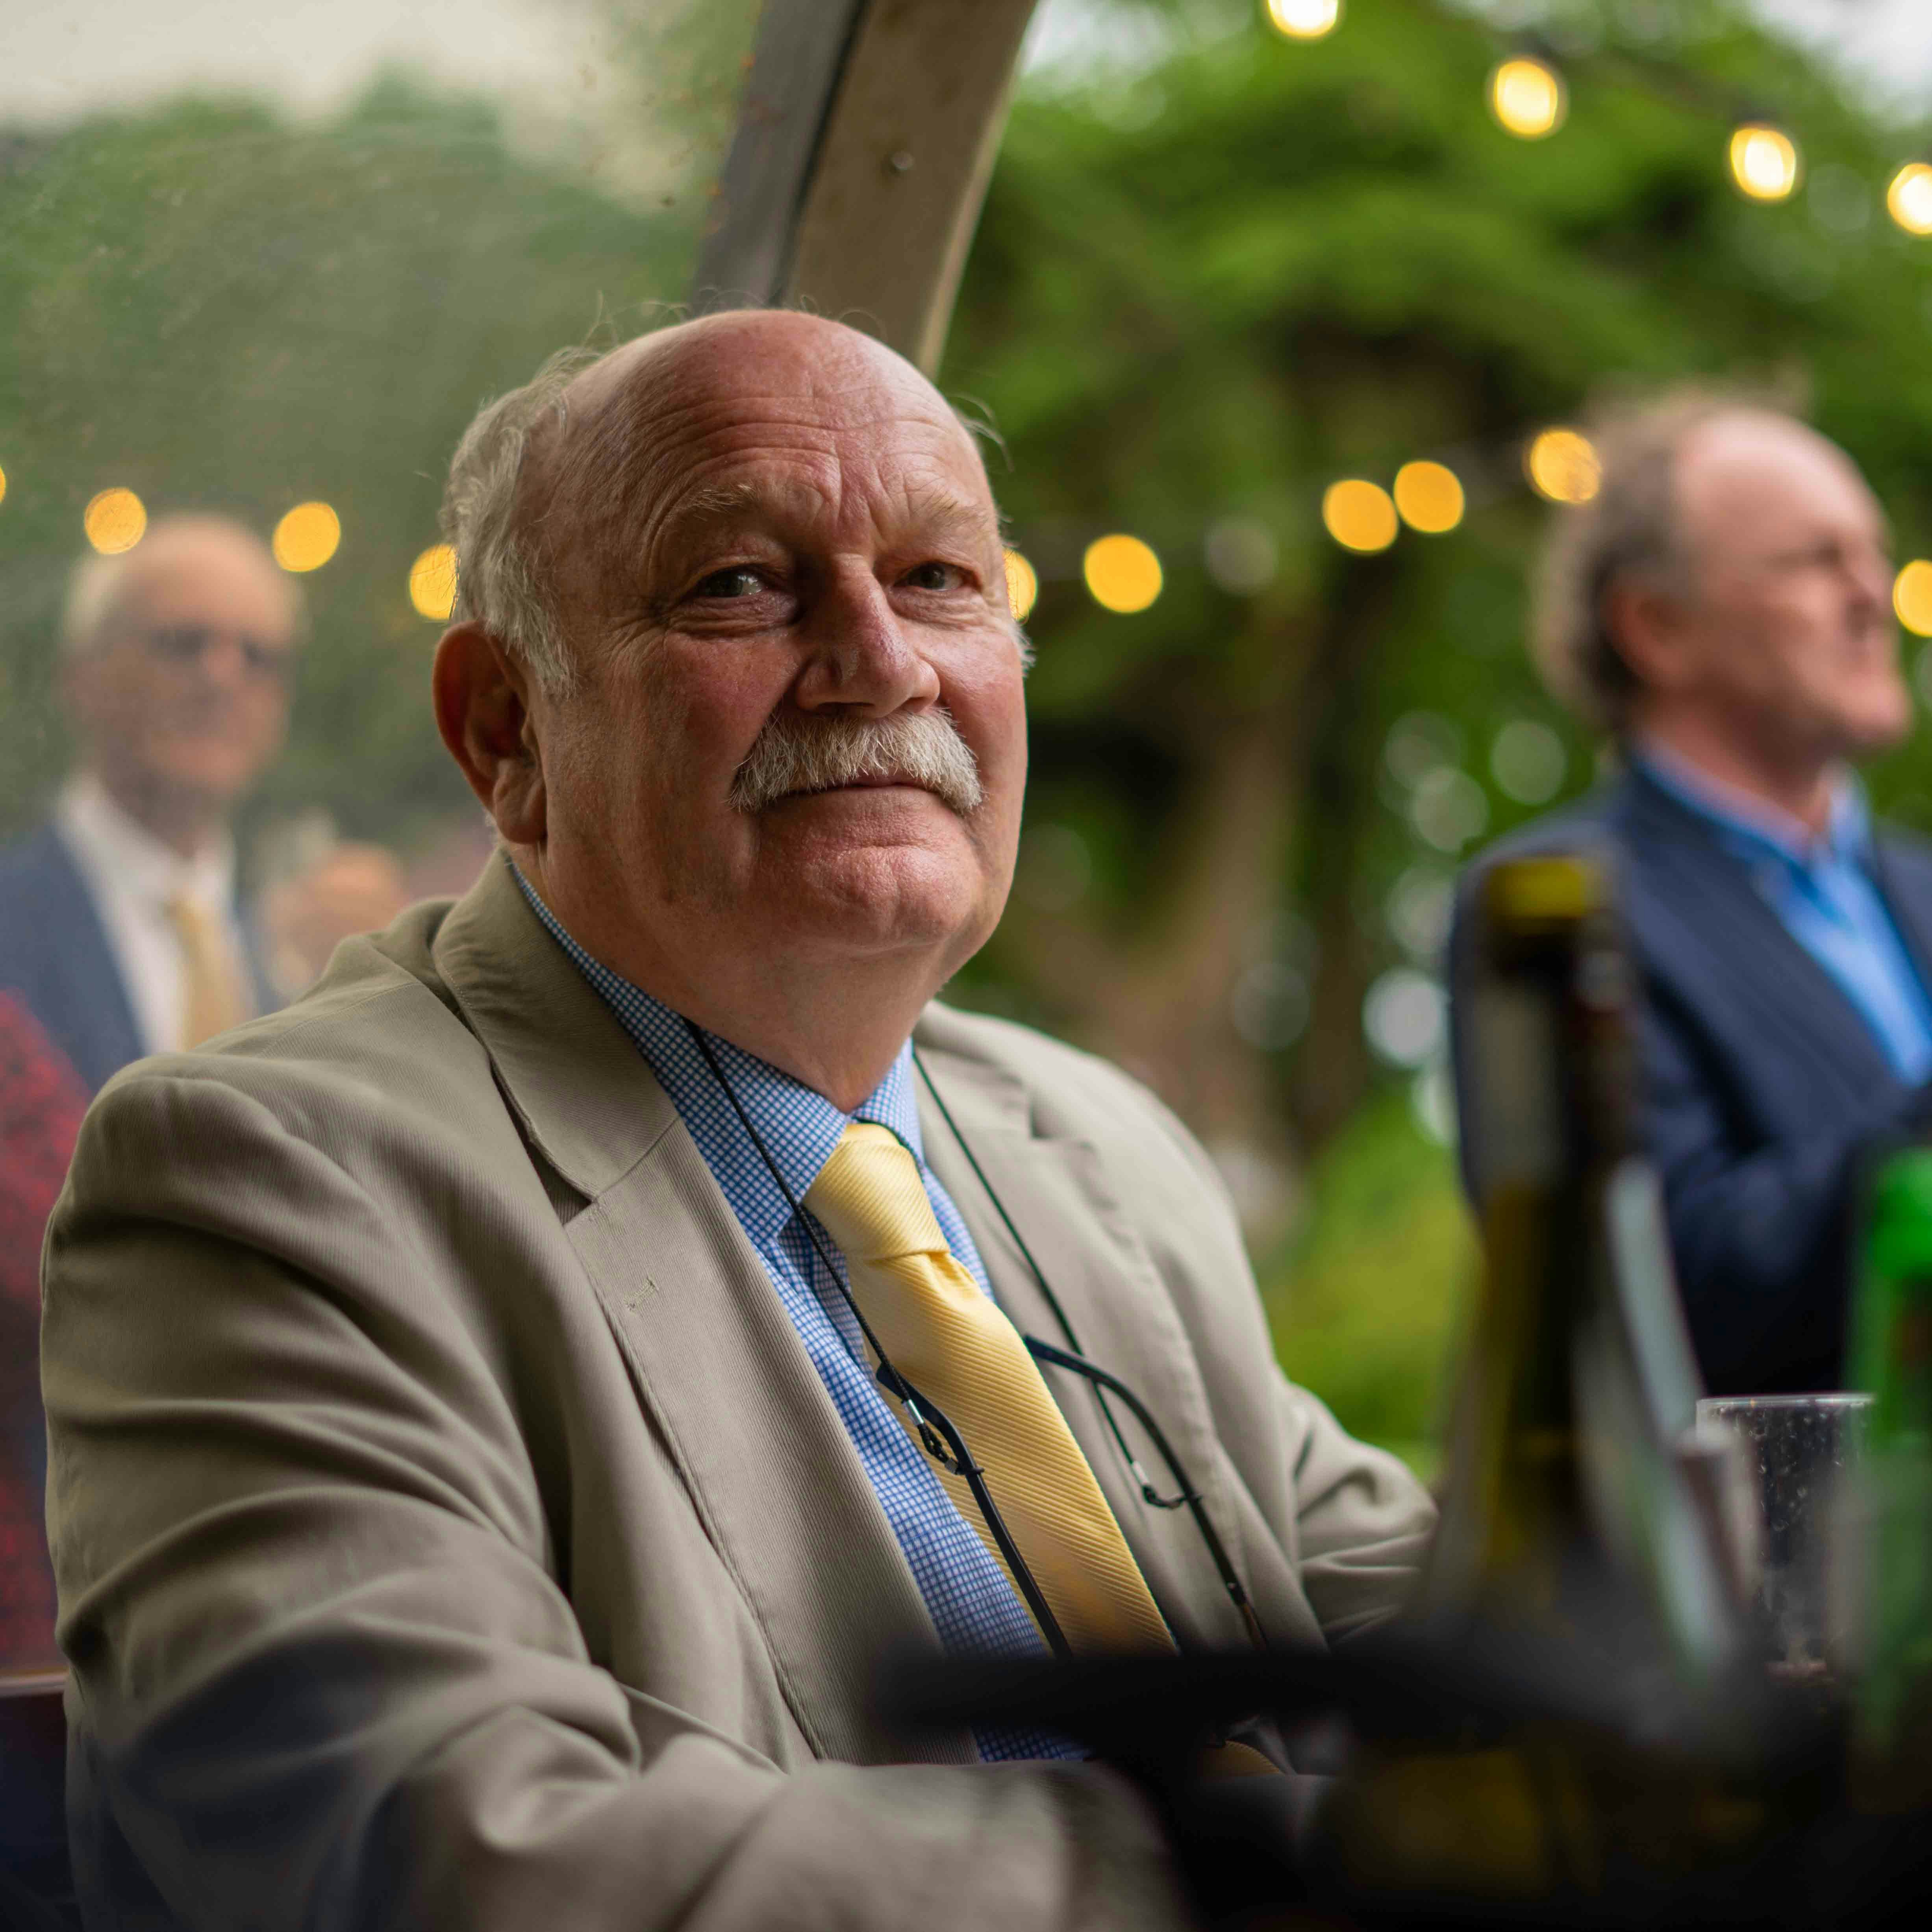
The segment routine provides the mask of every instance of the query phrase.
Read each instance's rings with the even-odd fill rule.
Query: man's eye
[[[701,598],[724,599],[737,598],[754,595],[765,586],[760,572],[748,566],[731,566],[711,573],[696,586],[694,594]]]
[[[944,591],[959,588],[964,580],[964,574],[957,566],[935,560],[921,563],[907,573],[904,581],[910,587],[931,591]]]

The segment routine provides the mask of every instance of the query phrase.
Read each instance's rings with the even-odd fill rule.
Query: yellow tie
[[[870,1123],[852,1123],[805,1200],[845,1255],[853,1298],[896,1367],[947,1415],[983,1472],[988,1491],[1073,1652],[1171,1652],[1173,1641],[1091,1470],[1016,1329],[948,1250],[912,1155],[888,1129]],[[996,1556],[999,1553],[962,1478],[940,1473],[950,1496]]]
[[[232,952],[218,921],[186,894],[178,894],[169,900],[164,910],[180,940],[183,968],[183,993],[181,1046],[185,1051],[251,1017],[250,1008],[244,998]]]

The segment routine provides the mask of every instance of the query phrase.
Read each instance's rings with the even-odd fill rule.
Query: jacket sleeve
[[[516,1376],[491,1357],[492,1338],[434,1312],[413,1239],[286,1110],[237,1088],[206,1061],[124,1076],[90,1114],[50,1244],[43,1364],[52,1440],[51,1522],[73,1685],[77,1867],[92,1922],[189,1928],[490,1932],[566,1924],[577,1932],[766,1927],[1157,1928],[1181,1922],[1156,1838],[1126,1788],[1086,1766],[778,1768],[697,1720],[658,1707],[643,1726],[630,1714],[650,1697],[596,1666],[553,1566],[540,1491],[520,1450]]]
[[[1886,1087],[1874,1094],[1864,1118],[1800,1137],[1754,1146],[1742,1145],[1720,1100],[1718,1085],[1701,1065],[1691,1030],[1664,1000],[1652,997],[1644,1015],[1642,1052],[1647,1142],[1664,1183],[1671,1237],[1686,1313],[1706,1382],[1718,1391],[1734,1392],[1790,1387],[1798,1364],[1816,1364],[1814,1374],[1829,1377],[1842,1352],[1852,1204],[1862,1160],[1874,1148],[1922,1124],[1929,1107],[1924,1090]]]

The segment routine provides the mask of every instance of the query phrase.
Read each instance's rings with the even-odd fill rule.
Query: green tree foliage
[[[488,106],[431,97],[392,79],[324,125],[291,128],[260,106],[188,100],[131,120],[86,122],[45,142],[18,139],[0,153],[0,334],[13,351],[0,368],[0,460],[9,480],[0,520],[7,595],[0,621],[0,826],[17,826],[38,808],[64,758],[51,692],[58,605],[89,496],[110,484],[133,487],[154,514],[196,507],[229,512],[265,534],[295,502],[320,497],[338,508],[344,532],[338,558],[306,579],[315,635],[303,659],[291,751],[257,802],[258,812],[322,805],[347,830],[397,841],[466,798],[428,718],[426,664],[436,632],[410,608],[406,586],[411,560],[435,538],[442,476],[456,439],[480,402],[527,376],[546,354],[602,328],[631,334],[683,295],[694,245],[695,215],[679,197],[643,208],[596,191],[578,175],[518,158]]]
[[[1561,131],[1534,145],[1504,134],[1485,110],[1484,80],[1507,44],[1480,17],[1438,0],[1352,0],[1328,39],[1286,41],[1240,0],[1119,1],[1165,35],[1159,58],[1076,80],[1048,70],[1022,88],[969,268],[944,380],[991,410],[1009,449],[993,469],[1019,543],[1040,568],[1032,812],[1013,912],[963,990],[1085,1039],[1148,1075],[1246,1180],[1257,1227],[1283,1227],[1298,1171],[1308,1210],[1274,1270],[1300,1280],[1275,1311],[1284,1356],[1372,1433],[1418,1437],[1466,1244],[1449,1166],[1364,1046],[1362,1001],[1387,968],[1426,956],[1455,861],[1533,808],[1498,783],[1491,754],[1504,726],[1530,720],[1558,734],[1569,794],[1590,781],[1594,751],[1541,694],[1522,651],[1523,580],[1550,512],[1523,484],[1522,440],[1610,383],[1795,372],[1893,510],[1906,554],[1932,541],[1931,248],[1886,220],[1883,185],[1917,138],[1882,125],[1724,0],[1549,0],[1544,9],[1570,104]],[[341,553],[307,581],[314,611],[290,751],[258,809],[326,806],[346,830],[398,842],[466,799],[434,741],[424,688],[434,630],[407,604],[409,562],[429,542],[446,456],[476,404],[601,326],[628,334],[684,298],[735,59],[718,56],[746,9],[692,13],[688,42],[627,43],[628,100],[663,117],[670,194],[617,193],[593,140],[548,161],[510,141],[493,110],[389,80],[333,120],[294,125],[260,105],[192,100],[0,142],[0,834],[27,823],[61,768],[52,639],[84,502],[107,484],[131,484],[152,508],[220,507],[265,530],[295,501],[320,496],[341,512]],[[1352,557],[1322,531],[1323,488],[1427,455],[1451,464],[1469,492],[1461,527]],[[1747,203],[1726,176],[1726,141],[1746,112],[1781,119],[1803,146],[1808,180],[1786,205]],[[1082,547],[1108,530],[1136,532],[1165,560],[1165,593],[1137,616],[1100,611],[1078,584]],[[1203,538],[1228,517],[1257,525],[1275,554],[1268,581],[1238,593],[1204,567]],[[1881,803],[1932,825],[1932,764],[1914,746],[1876,774]]]
[[[1021,988],[1033,1009],[1143,1064],[1210,1133],[1252,1140],[1284,1118],[1312,1147],[1353,1112],[1371,1076],[1357,1018],[1372,976],[1400,956],[1383,909],[1402,874],[1452,862],[1407,823],[1408,788],[1381,755],[1397,720],[1419,710],[1438,721],[1436,758],[1464,767],[1463,818],[1500,830],[1529,809],[1495,783],[1489,753],[1502,726],[1528,717],[1563,735],[1571,790],[1589,780],[1593,753],[1540,693],[1522,650],[1523,583],[1548,512],[1525,484],[1522,441],[1610,384],[1796,374],[1810,386],[1817,420],[1864,464],[1908,540],[1928,530],[1932,376],[1923,358],[1932,255],[1884,217],[1884,184],[1912,143],[1874,122],[1792,52],[1718,4],[1571,9],[1567,124],[1534,144],[1505,134],[1486,111],[1485,78],[1508,46],[1480,20],[1426,0],[1351,0],[1338,31],[1317,43],[1287,41],[1245,11],[1176,7],[1174,51],[1136,76],[1023,95],[1001,155],[946,362],[949,381],[989,404],[1011,452],[1002,486],[1016,534],[1047,578],[1035,617],[1036,816],[1065,873],[1064,828],[1077,834],[1092,884],[1078,899],[1064,878],[1022,902],[985,970]],[[1446,460],[1468,486],[1470,514],[1450,536],[1404,535],[1381,556],[1352,557],[1323,532],[1318,505],[1328,482],[1352,474],[1388,484],[1405,460]],[[1077,580],[1081,545],[1117,527],[1143,535],[1168,562],[1166,594],[1138,616],[1100,610]],[[1732,127],[1766,103],[1803,144],[1809,184],[1782,206],[1747,202],[1724,162]],[[1230,993],[1270,950],[1284,974],[1312,973],[1309,1024],[1287,1052],[1258,1057],[1232,1022]],[[1273,582],[1249,596],[1219,590],[1202,563],[1204,533],[1231,514],[1258,520],[1280,547]],[[1880,795],[1924,816],[1922,753],[1881,775]]]

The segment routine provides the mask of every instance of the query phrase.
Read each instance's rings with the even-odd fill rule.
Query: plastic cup
[[[1800,1677],[1824,1674],[1834,1663],[1834,1610],[1832,1569],[1844,1544],[1840,1519],[1850,1502],[1849,1478],[1862,1453],[1872,1397],[1868,1394],[1848,1393],[1704,1398],[1696,1403],[1699,1435],[1727,1435],[1737,1445],[1757,1517],[1755,1612],[1770,1664],[1781,1674]]]

